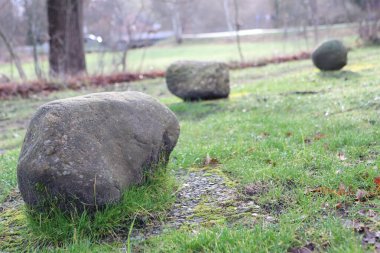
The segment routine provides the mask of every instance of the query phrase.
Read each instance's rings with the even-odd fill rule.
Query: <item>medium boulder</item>
[[[166,164],[179,136],[179,124],[173,112],[153,98],[140,92],[107,92],[54,101],[41,106],[33,117],[28,128],[19,159],[17,171],[18,183],[21,194],[25,202],[32,207],[39,207],[48,199],[56,199],[60,208],[64,210],[76,208],[82,211],[85,206],[89,210],[119,201],[124,191],[130,186],[142,184],[147,173],[157,168],[160,163]]]
[[[222,63],[212,62],[183,61],[181,62],[176,62],[169,67],[166,73],[166,81],[168,89],[175,95],[185,100],[201,100],[225,98],[229,96],[230,91],[229,80],[229,69],[227,65]]]
[[[331,40],[323,43],[313,52],[312,57],[313,62],[316,67],[323,71],[328,71],[339,70],[343,68],[347,63],[347,58],[348,50],[341,41],[337,40]]]

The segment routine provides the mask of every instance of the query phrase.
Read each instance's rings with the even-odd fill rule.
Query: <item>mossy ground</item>
[[[131,191],[122,209],[115,208],[108,212],[99,215],[99,220],[95,222],[79,217],[52,219],[43,215],[44,223],[33,222],[21,215],[22,209],[0,211],[0,227],[2,242],[7,251],[15,250],[13,241],[23,241],[23,246],[32,251],[71,252],[114,252],[127,247],[126,239],[133,218],[137,215],[135,227],[141,226],[154,220],[165,220],[165,213],[174,201],[173,171],[201,167],[207,155],[218,160],[218,169],[227,177],[243,196],[250,198],[267,214],[273,217],[274,222],[268,222],[265,217],[242,219],[234,223],[225,222],[223,213],[229,211],[228,207],[222,210],[210,210],[200,204],[196,212],[219,222],[190,229],[170,230],[143,241],[131,241],[133,251],[156,252],[282,252],[312,243],[318,252],[372,252],[375,246],[368,244],[362,246],[362,235],[344,225],[346,220],[354,221],[373,231],[379,231],[379,198],[374,179],[380,175],[380,65],[378,60],[380,49],[373,47],[356,49],[349,54],[349,63],[343,71],[322,73],[313,68],[310,60],[231,72],[232,93],[229,99],[191,103],[183,102],[167,93],[163,80],[121,85],[110,89],[122,90],[129,89],[138,90],[157,96],[175,112],[181,122],[181,136],[169,163],[167,173],[140,191]],[[6,150],[6,154],[0,155],[0,176],[2,201],[16,185],[15,169],[26,123],[37,106],[53,99],[102,90],[89,89],[78,92],[67,91],[24,100],[18,99],[0,102],[2,119],[0,123],[1,135],[0,148]],[[366,192],[369,196],[357,202],[355,194],[360,190]],[[113,242],[104,240],[104,234],[112,234]],[[15,235],[10,232],[8,224],[20,224],[14,227]],[[129,206],[133,206],[126,215],[121,215]],[[346,191],[337,194],[343,185]],[[3,216],[12,217],[4,222]]]

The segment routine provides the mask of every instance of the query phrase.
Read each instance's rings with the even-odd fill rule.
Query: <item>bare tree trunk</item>
[[[281,26],[280,17],[280,1],[278,0],[274,0],[273,5],[274,3],[274,8],[273,6],[275,13],[275,21],[274,23],[276,28],[279,28]]]
[[[354,21],[352,20],[350,10],[347,5],[348,1],[345,0],[341,0],[341,5],[343,6],[346,18],[346,21],[351,23],[352,22]]]
[[[10,54],[12,61],[14,61],[20,77],[22,80],[26,80],[27,78],[25,73],[20,62],[19,58],[15,52],[14,51],[12,45],[10,41],[7,37],[3,31],[2,27],[0,27],[0,37],[4,42],[5,45],[7,49]]]
[[[121,60],[122,66],[122,70],[124,73],[127,69],[127,63],[128,49],[128,45],[126,45],[124,49],[123,47],[122,59]]]
[[[223,0],[223,5],[224,11],[227,27],[229,31],[234,31],[233,22],[231,21],[230,8],[229,4],[230,0]]]
[[[30,8],[30,9],[27,13],[27,20],[31,35],[32,44],[33,50],[33,57],[35,73],[38,79],[42,79],[42,71],[39,62],[38,54],[37,49],[37,38],[36,19],[35,11],[33,8],[32,4],[29,3],[28,0],[25,0],[24,3],[25,9]]]
[[[42,77],[42,71],[39,62],[37,47],[37,41],[35,33],[32,35],[33,45],[33,55],[34,65],[35,73],[38,79],[41,79]],[[31,25],[34,27],[34,24]],[[35,32],[35,29],[34,30]]]
[[[240,35],[239,33],[241,25],[239,19],[239,8],[237,0],[233,0],[235,16],[235,23],[236,41],[237,47],[239,54],[241,63],[242,62],[244,62],[244,58],[241,45]]]
[[[318,9],[318,5],[317,1],[311,0],[306,0],[306,3],[309,15],[308,13],[308,16],[313,26],[314,38],[314,42],[316,45],[319,41],[319,33],[318,28],[319,24]]]
[[[174,11],[172,18],[172,24],[175,35],[176,41],[177,44],[181,44],[183,41],[182,35],[183,35],[181,20],[178,12],[176,11]]]
[[[47,5],[50,42],[50,51],[49,55],[50,73],[52,75],[75,75],[85,73],[86,67],[83,39],[83,0],[48,0]]]
[[[172,27],[175,37],[176,42],[177,44],[181,44],[183,41],[183,31],[181,19],[178,6],[178,1],[172,1],[174,2],[169,2],[167,3],[171,14],[171,19]]]

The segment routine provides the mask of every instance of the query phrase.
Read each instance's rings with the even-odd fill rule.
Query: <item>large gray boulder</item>
[[[32,207],[40,207],[48,199],[56,199],[60,208],[67,210],[75,208],[82,210],[84,206],[89,210],[119,201],[124,191],[130,186],[142,184],[146,177],[147,173],[168,162],[169,156],[176,144],[179,134],[179,124],[175,115],[167,107],[148,95],[138,92],[107,92],[54,101],[41,106],[33,117],[28,128],[19,159],[17,171],[19,189],[25,202]]]
[[[328,71],[339,70],[343,68],[347,63],[347,58],[348,50],[341,41],[337,40],[331,40],[323,43],[312,53],[312,61],[316,67],[323,71]]]
[[[203,100],[224,98],[228,97],[230,92],[229,79],[229,69],[227,65],[222,63],[212,62],[183,61],[174,63],[167,69],[166,76],[166,81],[168,89],[175,95],[185,100]]]

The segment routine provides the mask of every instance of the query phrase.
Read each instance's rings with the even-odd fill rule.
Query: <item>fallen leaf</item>
[[[315,140],[320,140],[326,137],[326,135],[322,133],[319,133],[319,132],[315,134],[314,139]]]
[[[347,195],[348,191],[348,189],[342,182],[339,186],[337,193],[337,194],[341,196],[346,195]]]
[[[290,137],[294,134],[292,132],[286,132],[286,137]]]
[[[380,176],[374,178],[374,182],[377,186],[377,189],[380,190]]]
[[[346,158],[344,153],[343,152],[339,152],[338,155],[339,160],[342,161],[344,161],[348,158]]]
[[[325,195],[330,194],[336,195],[337,193],[333,190],[329,188],[325,187],[318,187],[307,191],[306,193],[310,192],[313,193],[321,193]]]
[[[343,204],[340,202],[337,204],[336,204],[335,208],[338,209],[342,209],[343,208]]]
[[[206,166],[216,166],[220,164],[218,160],[215,158],[211,158],[208,153],[205,159],[204,158],[203,165]]]

